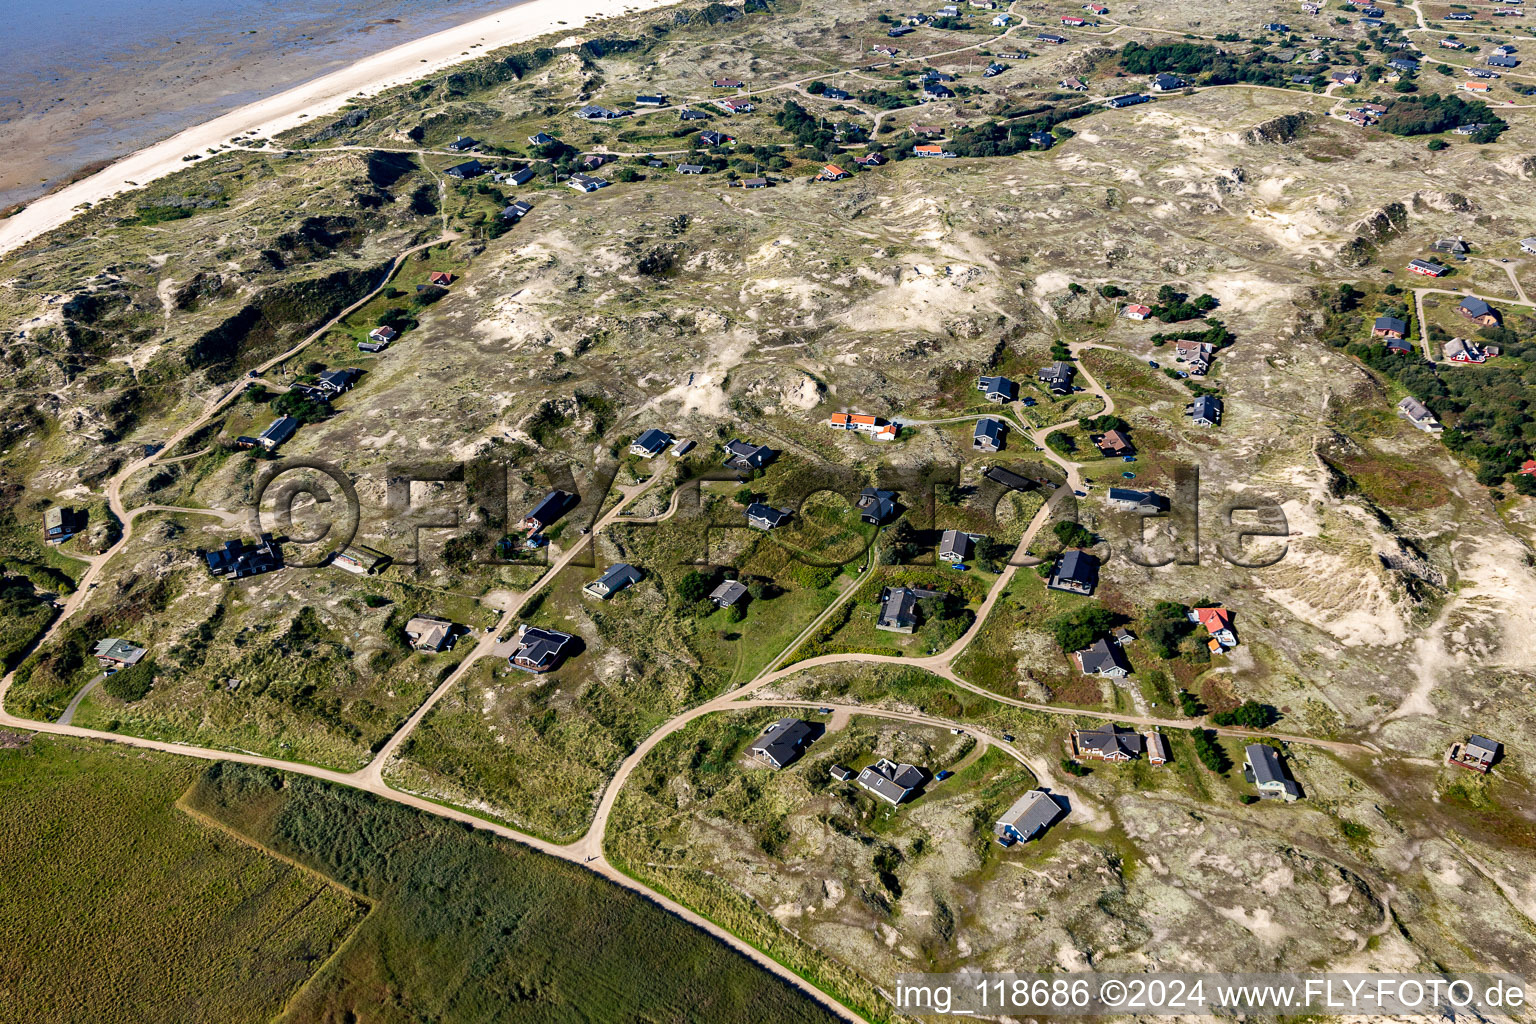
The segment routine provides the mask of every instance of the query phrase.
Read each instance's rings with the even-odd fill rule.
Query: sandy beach
[[[0,256],[69,221],[81,207],[143,186],[187,166],[184,157],[225,143],[240,135],[272,136],[339,110],[349,100],[368,96],[417,80],[496,49],[559,31],[576,32],[594,20],[667,6],[676,0],[532,0],[367,57],[349,66],[261,100],[240,107],[145,148],[63,188],[32,201],[24,210],[0,222]]]

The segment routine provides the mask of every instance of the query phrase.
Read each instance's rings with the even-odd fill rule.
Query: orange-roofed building
[[[1237,643],[1232,627],[1232,613],[1224,608],[1208,607],[1195,609],[1190,616],[1191,620],[1205,627],[1216,645],[1212,647],[1213,652],[1220,648],[1235,647]]]
[[[898,426],[874,415],[844,413],[832,414],[827,425],[833,429],[865,432],[876,440],[894,440],[897,435]]]
[[[817,180],[828,181],[833,181],[840,180],[849,176],[845,170],[836,165],[829,164],[824,167],[822,172],[817,176]]]

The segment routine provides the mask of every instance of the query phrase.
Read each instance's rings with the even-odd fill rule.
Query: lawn
[[[865,583],[858,594],[833,613],[794,653],[794,661],[826,654],[848,652],[924,656],[945,648],[959,638],[974,620],[975,611],[985,596],[988,582],[994,577],[975,572],[962,574],[946,568],[890,566],[873,569],[874,577]],[[913,633],[905,634],[877,628],[883,588],[903,586],[931,589],[950,596],[941,614],[936,600],[919,601],[919,621]]]
[[[241,765],[221,764],[206,770],[188,799],[197,809],[240,833],[370,898],[376,906],[341,955],[321,969],[284,1016],[287,1021],[366,1021],[376,1024],[536,1021],[557,1024],[598,1021],[669,1021],[830,1023],[832,1016],[754,965],[668,913],[579,867],[450,822],[349,789]]]
[[[342,946],[368,907],[335,885],[197,822],[175,805],[200,769],[185,759],[76,740],[3,734],[0,750],[0,947],[0,1022],[92,1022],[96,1024],[204,1021],[227,1023],[271,1021],[312,973]]]

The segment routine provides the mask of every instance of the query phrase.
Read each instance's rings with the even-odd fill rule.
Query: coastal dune
[[[667,6],[677,0],[531,0],[515,6],[367,57],[347,67],[237,109],[179,133],[113,163],[101,170],[35,200],[15,215],[0,222],[0,256],[11,251],[68,222],[81,208],[145,185],[187,166],[184,157],[225,143],[239,135],[272,136],[340,109],[347,101],[406,84],[501,47],[533,39],[558,30],[576,30],[595,20]]]

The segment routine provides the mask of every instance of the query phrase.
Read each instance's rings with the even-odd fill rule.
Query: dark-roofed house
[[[792,510],[776,508],[760,502],[754,502],[746,509],[746,514],[748,525],[761,530],[771,530],[783,524],[792,514]]]
[[[1040,370],[1038,376],[1039,381],[1043,384],[1054,394],[1066,394],[1072,390],[1072,381],[1075,374],[1075,367],[1070,362],[1058,361]]]
[[[666,432],[655,428],[646,430],[633,441],[629,449],[631,453],[647,459],[652,458],[662,453],[673,441],[673,437]]]
[[[734,138],[717,131],[707,130],[700,133],[699,139],[701,144],[707,147],[717,147],[729,145],[730,143],[734,142]]]
[[[1151,89],[1155,92],[1166,92],[1185,88],[1187,84],[1184,80],[1175,75],[1167,73],[1158,73],[1152,77],[1150,84]]]
[[[704,165],[684,163],[679,163],[676,168],[678,173],[686,175],[701,175],[705,173],[706,169]]]
[[[1097,584],[1097,559],[1092,555],[1076,548],[1062,553],[1058,561],[1054,572],[1048,582],[1049,588],[1087,595],[1092,593]]]
[[[556,141],[554,137],[542,131],[528,138],[529,144],[536,147],[540,147],[548,145]]]
[[[144,648],[139,647],[126,640],[118,638],[107,638],[96,643],[93,653],[102,669],[112,672],[135,665],[141,661],[147,652]]]
[[[856,773],[844,766],[837,764],[832,764],[829,769],[830,776],[840,782],[846,782],[855,779]]]
[[[1134,447],[1127,435],[1117,429],[1112,429],[1105,432],[1095,443],[1101,452],[1108,456],[1115,457],[1123,457],[1135,454]]]
[[[486,168],[477,160],[471,160],[446,169],[445,175],[461,180],[467,180],[486,173]]]
[[[282,567],[281,553],[270,534],[263,534],[256,545],[248,547],[242,538],[229,541],[223,547],[203,553],[209,571],[213,576],[239,579],[274,571]]]
[[[1074,729],[1071,735],[1074,757],[1115,762],[1126,762],[1138,758],[1144,751],[1144,738],[1133,731],[1119,729],[1110,722],[1094,729]]]
[[[1474,734],[1463,743],[1452,748],[1451,762],[1458,765],[1486,774],[1498,758],[1501,748],[1499,742]]]
[[[439,652],[448,646],[453,635],[454,626],[452,622],[438,618],[425,616],[417,616],[410,619],[404,627],[405,635],[415,649],[419,651]]]
[[[1468,295],[1462,297],[1458,305],[1457,310],[1461,315],[1484,326],[1497,326],[1500,322],[1500,313],[1484,300],[1475,296]]]
[[[801,719],[784,718],[771,725],[749,749],[750,754],[777,770],[785,767],[801,756],[811,731],[810,725]]]
[[[748,587],[737,580],[726,580],[718,585],[709,595],[709,600],[718,607],[725,608],[733,606],[748,594]]]
[[[1153,492],[1146,492],[1127,488],[1111,487],[1106,498],[1111,506],[1120,510],[1138,512],[1144,514],[1155,514],[1166,510],[1169,504],[1164,497]]]
[[[913,588],[905,587],[885,588],[881,595],[881,610],[877,619],[877,628],[886,631],[908,634],[913,632],[918,622],[917,606],[918,594]]]
[[[1100,638],[1087,648],[1073,653],[1083,674],[1114,678],[1124,678],[1130,675],[1130,669],[1125,661],[1119,645],[1111,642],[1105,638]]]
[[[1002,420],[985,417],[977,421],[973,437],[973,449],[990,452],[997,452],[1003,450],[1006,425]]]
[[[1437,432],[1443,429],[1441,425],[1433,414],[1422,402],[1411,396],[1407,396],[1398,403],[1397,409],[1413,426],[1426,432]]]
[[[277,418],[256,438],[257,442],[269,452],[275,451],[294,435],[299,425],[299,421],[292,417],[284,415]]]
[[[1408,271],[1424,276],[1438,278],[1448,272],[1449,268],[1431,261],[1420,259],[1412,259],[1407,265]]]
[[[1023,491],[1031,490],[1037,487],[1037,482],[999,466],[991,466],[984,472],[984,477],[1011,489]]]
[[[567,186],[584,193],[592,193],[611,184],[604,178],[577,173],[571,175],[567,180]]]
[[[1372,330],[1372,337],[1384,337],[1401,338],[1405,337],[1408,327],[1407,323],[1400,318],[1388,316],[1377,317],[1374,322]]]
[[[502,220],[513,222],[519,221],[533,209],[532,205],[525,201],[517,201],[502,209],[500,216]]]
[[[725,467],[742,471],[760,470],[773,461],[778,453],[767,446],[751,444],[734,438],[723,446],[727,456],[724,463]]]
[[[1015,842],[1028,842],[1043,834],[1063,813],[1061,806],[1052,795],[1039,788],[1027,792],[1011,805],[997,821],[998,836],[1010,845]]]
[[[963,563],[973,550],[974,542],[972,535],[962,531],[953,529],[943,531],[939,548],[938,556],[941,560],[952,563]]]
[[[643,577],[642,572],[632,565],[620,562],[610,566],[600,578],[589,583],[583,587],[583,593],[587,596],[605,600],[614,594],[640,581]]]
[[[1111,98],[1106,101],[1106,105],[1113,109],[1117,109],[1150,101],[1151,97],[1144,94],[1127,94]]]
[[[896,510],[895,492],[866,487],[861,493],[857,503],[861,519],[866,522],[875,525],[881,525],[893,516]]]
[[[1211,395],[1202,395],[1197,397],[1190,407],[1190,414],[1195,423],[1201,426],[1212,427],[1220,424],[1223,412],[1223,406],[1221,401],[1218,397]]]
[[[343,368],[345,369],[329,370],[318,375],[315,387],[334,395],[339,395],[351,389],[363,372],[357,368]]]
[[[864,768],[857,778],[858,784],[881,799],[893,805],[898,805],[908,797],[912,791],[924,783],[926,775],[922,769],[913,765],[897,763],[883,758],[874,765]]]
[[[471,137],[459,136],[445,147],[450,151],[458,153],[470,151],[480,144],[478,141]]]
[[[662,107],[667,105],[667,99],[661,95],[641,95],[636,97],[635,106]]]
[[[560,490],[555,490],[548,493],[521,522],[520,527],[533,533],[539,533],[562,517],[569,508],[576,503],[574,495]]]
[[[574,637],[562,632],[523,624],[508,660],[512,666],[536,673],[548,672],[557,667],[564,655],[568,646],[574,642]]]
[[[977,391],[985,395],[989,401],[1000,403],[1007,403],[1017,400],[1018,388],[1017,383],[1004,376],[982,376],[978,378]]]
[[[1266,744],[1255,743],[1245,746],[1245,777],[1254,783],[1262,799],[1281,798],[1288,802],[1298,799],[1300,795],[1299,787],[1286,773],[1275,748]]]

